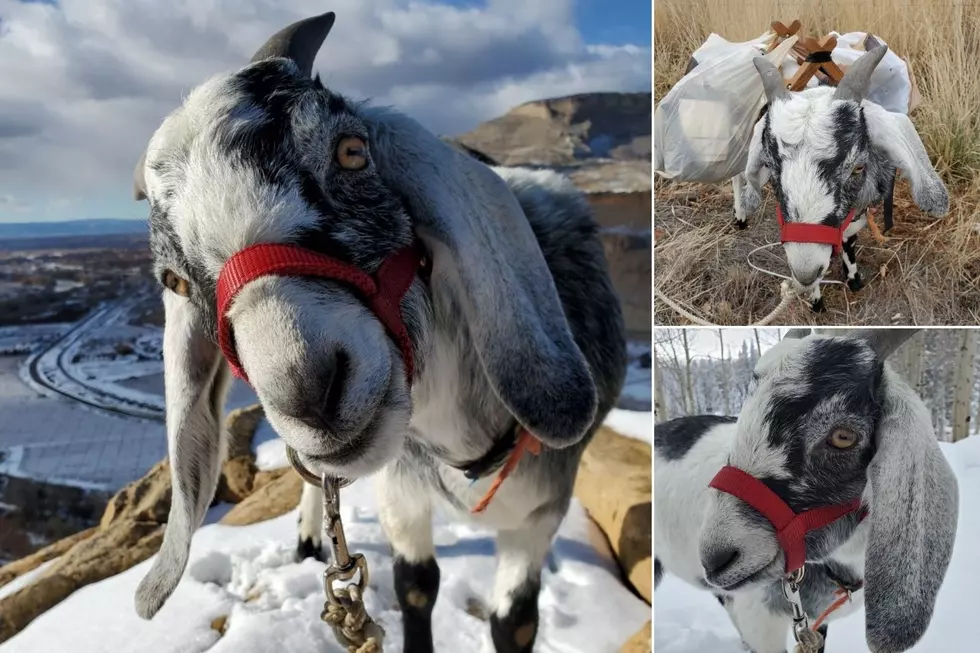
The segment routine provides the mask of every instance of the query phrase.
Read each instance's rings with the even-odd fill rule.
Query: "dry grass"
[[[712,31],[733,42],[758,37],[774,19],[788,24],[799,17],[807,34],[816,35],[831,31],[870,31],[880,36],[911,65],[923,101],[912,117],[932,160],[951,190],[951,213],[936,222],[916,210],[904,181],[896,188],[895,227],[884,246],[874,242],[866,231],[861,234],[858,258],[867,286],[856,294],[837,284],[824,287],[828,313],[814,314],[800,304],[780,317],[778,324],[856,324],[980,325],[980,74],[980,0],[822,0],[818,3],[778,0],[658,0],[655,4],[655,100],[659,100],[683,74],[691,54]],[[759,245],[778,241],[771,196],[744,233],[731,227],[731,188],[655,181],[655,283],[660,290],[715,324],[753,324],[778,304],[778,281],[747,266],[746,253]],[[784,274],[787,267],[778,247],[752,258]],[[668,307],[657,301],[654,323],[664,325],[687,323]],[[837,264],[827,278],[842,278]]]

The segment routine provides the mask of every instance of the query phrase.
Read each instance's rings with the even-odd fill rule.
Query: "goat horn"
[[[770,104],[777,100],[783,100],[789,98],[789,92],[786,88],[785,83],[779,70],[771,61],[764,57],[760,56],[753,59],[754,64],[761,77],[767,99]]]
[[[321,15],[305,19],[294,23],[274,34],[252,57],[251,63],[271,58],[282,57],[291,59],[307,77],[311,77],[314,60],[318,52],[335,21],[335,12],[328,12]]]
[[[802,339],[807,337],[811,333],[811,329],[807,328],[792,328],[794,329],[789,329],[783,337],[783,339]]]
[[[865,98],[870,87],[871,77],[875,69],[887,51],[889,46],[883,44],[876,47],[860,57],[848,70],[838,84],[834,99],[841,100],[851,100],[860,104]]]
[[[879,328],[877,329],[866,329],[854,331],[850,336],[851,337],[865,340],[873,349],[880,359],[884,360],[920,330],[916,328],[903,328],[885,329]]]

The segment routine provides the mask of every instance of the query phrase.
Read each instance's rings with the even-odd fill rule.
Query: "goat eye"
[[[840,449],[847,449],[855,445],[859,437],[854,432],[843,428],[835,428],[831,434],[828,440],[831,446]]]
[[[168,289],[177,294],[184,297],[189,297],[190,291],[190,286],[188,281],[177,275],[170,270],[166,270],[163,275],[162,279],[163,283]]]
[[[367,164],[367,144],[361,139],[355,136],[349,136],[341,139],[336,150],[336,157],[339,164],[344,168],[350,170],[362,170]]]

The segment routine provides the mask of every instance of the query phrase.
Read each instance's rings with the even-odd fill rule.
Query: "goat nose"
[[[336,429],[335,418],[346,387],[350,370],[346,354],[338,352],[329,359],[318,361],[319,374],[300,380],[297,389],[297,399],[289,412],[292,416],[313,429],[332,432]]]
[[[804,273],[794,271],[793,275],[797,282],[806,288],[811,286],[823,275],[823,269],[819,267],[807,271]]]
[[[706,573],[710,577],[715,577],[727,570],[736,562],[739,557],[739,553],[736,548],[728,547],[713,550],[703,556],[701,561]]]

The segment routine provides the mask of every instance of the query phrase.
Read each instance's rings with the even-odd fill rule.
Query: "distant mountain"
[[[526,165],[565,166],[588,160],[651,161],[651,135],[652,93],[603,92],[582,94],[529,102],[516,107],[504,115],[481,124],[471,131],[449,139],[486,155],[503,165]]]
[[[58,222],[0,223],[0,239],[16,239],[59,238],[80,236],[139,235],[148,233],[147,220],[100,219],[82,219]]]

